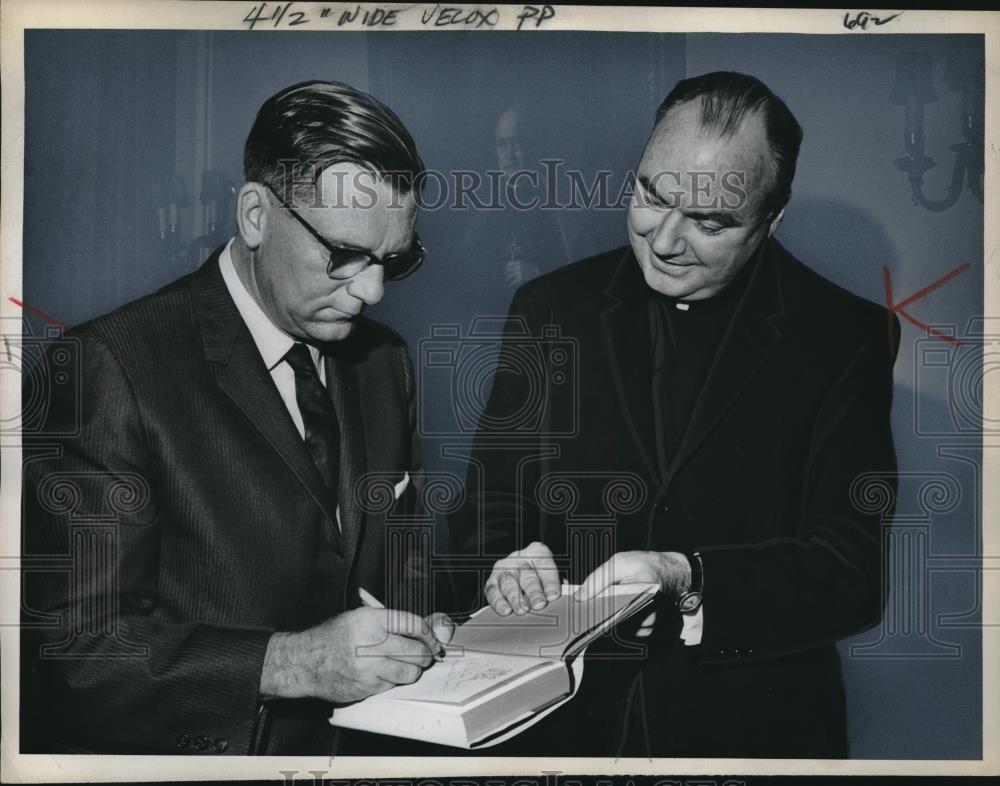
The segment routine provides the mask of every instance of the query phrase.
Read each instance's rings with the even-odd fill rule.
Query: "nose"
[[[349,293],[363,301],[367,305],[373,305],[379,302],[384,294],[384,270],[380,264],[371,264],[352,278],[348,288]]]
[[[679,256],[687,250],[682,231],[684,218],[679,210],[668,209],[650,234],[650,247],[657,256],[664,258]]]

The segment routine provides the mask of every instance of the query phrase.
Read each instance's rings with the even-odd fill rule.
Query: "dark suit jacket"
[[[258,686],[267,641],[274,630],[301,630],[357,605],[359,585],[395,606],[404,605],[399,582],[387,580],[387,566],[399,576],[408,556],[389,553],[387,528],[411,521],[417,500],[414,487],[393,503],[391,488],[407,474],[419,483],[412,372],[404,341],[384,327],[362,318],[349,338],[325,350],[329,386],[341,423],[340,531],[335,522],[336,509],[225,286],[215,253],[201,269],[153,294],[70,331],[58,345],[79,356],[68,384],[53,385],[46,423],[25,443],[24,530],[25,551],[22,749],[147,753],[334,753],[336,735],[327,722],[331,707],[319,701],[259,701]],[[355,488],[362,476],[376,484]]]
[[[627,625],[590,653],[581,695],[551,716],[553,735],[526,733],[507,749],[513,753],[556,753],[565,755],[846,756],[844,695],[835,641],[876,624],[882,609],[882,518],[859,494],[867,473],[892,473],[895,467],[889,415],[898,325],[883,308],[852,295],[807,269],[774,241],[767,242],[716,355],[681,444],[663,480],[657,470],[651,396],[648,291],[632,251],[622,248],[569,266],[524,285],[515,297],[494,385],[471,459],[467,516],[453,524],[459,549],[483,565],[537,539],[549,546],[573,583],[615,552],[631,550],[698,550],[704,562],[704,628],[701,646],[685,647],[679,639],[681,619],[671,603],[661,598],[655,632],[638,653]]]

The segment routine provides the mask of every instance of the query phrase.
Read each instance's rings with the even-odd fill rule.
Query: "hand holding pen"
[[[344,612],[304,631],[273,633],[269,639],[261,672],[260,694],[263,699],[315,697],[337,704],[356,701],[398,685],[414,683],[434,660],[443,658],[446,644],[451,640],[453,625],[446,615],[438,613],[425,618],[397,609],[386,609],[369,593],[362,591],[364,606]]]
[[[434,654],[435,660],[443,660],[445,653],[445,648],[454,635],[455,624],[449,616],[440,612],[436,612],[423,619],[431,629],[436,640],[441,644],[441,648]],[[385,605],[364,588],[359,588],[359,596],[364,606],[373,609],[385,609]]]

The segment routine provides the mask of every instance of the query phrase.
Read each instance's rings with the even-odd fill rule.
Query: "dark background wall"
[[[953,157],[947,146],[959,140],[959,96],[943,83],[944,64],[956,51],[982,57],[982,38],[965,36],[843,36],[556,33],[522,36],[505,33],[337,33],[61,31],[27,31],[23,301],[70,325],[96,316],[192,270],[214,243],[232,230],[232,216],[224,210],[213,236],[199,198],[208,170],[240,186],[241,145],[259,103],[289,83],[314,78],[340,79],[370,91],[395,109],[413,133],[430,168],[480,171],[497,166],[494,133],[503,110],[519,105],[533,160],[552,157],[588,176],[605,168],[618,185],[638,159],[656,106],[677,78],[727,67],[759,76],[784,98],[807,131],[793,197],[778,237],[801,259],[851,291],[884,303],[886,268],[900,301],[966,262],[971,267],[907,309],[922,321],[965,334],[983,310],[983,207],[968,193],[948,212],[931,213],[912,204],[904,176],[892,163],[902,150],[903,111],[889,102],[897,53],[915,48],[933,56],[938,101],[927,106],[928,153],[940,162],[927,176],[927,190],[936,196],[946,189]],[[929,337],[905,321],[896,377],[894,428],[902,471],[886,625],[842,644],[848,688],[853,756],[861,758],[978,758],[981,754],[981,695],[980,604],[980,439],[970,423],[981,417],[982,341],[973,336],[958,346]],[[423,373],[422,342],[444,324],[467,336],[477,316],[503,314],[512,292],[501,273],[508,254],[504,218],[498,214],[441,209],[424,212],[417,226],[431,255],[418,275],[390,288],[375,314],[406,336],[422,379],[422,422],[430,429],[454,419],[454,393],[447,380]],[[534,216],[528,234],[543,269],[626,242],[623,210],[567,211]],[[157,208],[174,175],[184,179],[176,248],[160,241]],[[427,437],[428,467],[461,475],[465,436]]]

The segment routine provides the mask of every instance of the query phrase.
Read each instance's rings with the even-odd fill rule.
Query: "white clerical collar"
[[[231,252],[234,239],[230,240],[220,254],[219,263],[222,276],[229,292],[243,320],[247,326],[262,358],[269,371],[282,361],[295,342],[293,338],[275,325],[243,284],[236,271]],[[319,349],[307,344],[314,363],[318,365]]]

